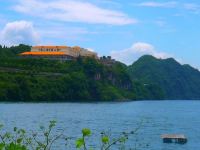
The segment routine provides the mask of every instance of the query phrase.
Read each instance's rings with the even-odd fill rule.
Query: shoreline
[[[165,101],[173,101],[171,102],[176,101],[200,101],[200,99],[187,99],[189,100],[183,99],[182,100],[180,99],[172,100],[168,99],[164,99],[162,100],[134,100],[118,101],[92,101],[94,102],[88,101],[72,101],[74,102],[70,101],[59,101],[55,102],[51,101],[53,102],[47,101],[36,102],[30,101],[31,102],[20,101],[16,102],[16,101],[11,102],[13,101],[8,102],[6,101],[0,101],[0,104],[61,104],[66,103],[77,104],[75,103],[80,104],[99,104],[104,103],[105,105],[105,103],[109,104],[118,103],[122,103],[137,102],[147,102],[151,101],[154,102],[158,101],[156,102]]]

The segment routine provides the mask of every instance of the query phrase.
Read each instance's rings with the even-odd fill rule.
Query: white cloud
[[[39,27],[41,28],[37,30],[39,31],[41,36],[42,36],[42,38],[59,39],[63,39],[68,41],[73,40],[77,40],[81,35],[85,35],[85,34],[89,35],[90,34],[94,34],[94,33],[89,31],[85,28],[79,27],[70,27],[65,25],[59,24],[61,25],[55,25],[51,26],[51,25],[47,27]]]
[[[81,22],[95,24],[100,24],[119,25],[123,25],[137,23],[137,20],[133,19],[129,17],[125,14],[119,11],[101,8],[91,3],[87,2],[71,0],[56,0],[51,1],[27,0],[20,0],[19,3],[13,8],[17,11],[26,14],[52,20],[68,22]]]
[[[14,21],[16,22],[11,22],[6,24],[2,31],[0,33],[0,41],[2,45],[6,45],[11,46],[9,45],[26,44],[34,44],[38,42],[39,38],[39,36],[35,30],[32,23],[31,22],[23,21]]]
[[[183,1],[183,3],[176,1],[161,2],[149,1],[145,1],[147,2],[143,2],[135,5],[138,5],[136,6],[147,7],[162,8],[176,8],[186,10],[190,12],[198,14],[200,11],[200,5],[195,3],[184,3]]]
[[[185,9],[191,11],[195,13],[199,13],[200,11],[200,5],[192,3],[185,3],[183,6]]]
[[[113,51],[111,52],[111,56],[115,59],[120,61],[128,65],[132,64],[135,61],[140,57],[143,55],[147,55],[146,54],[154,56],[154,57],[163,59],[171,57],[172,56],[166,53],[157,51],[154,47],[153,45],[146,43],[140,42],[136,42],[138,43],[135,43],[129,48],[123,50],[117,51]]]
[[[153,7],[161,7],[168,8],[172,8],[177,6],[177,2],[172,1],[170,2],[156,2],[150,1],[152,2],[144,2],[139,4],[138,6]]]
[[[155,23],[157,25],[160,27],[162,27],[166,26],[166,22],[163,20],[156,20]]]
[[[88,51],[95,52],[95,50],[91,48],[87,48]]]
[[[2,14],[0,12],[0,25],[5,24],[6,23],[8,18]]]

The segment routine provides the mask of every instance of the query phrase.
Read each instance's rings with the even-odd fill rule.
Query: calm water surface
[[[112,103],[84,103],[41,103],[37,104],[15,103],[8,104],[0,103],[0,122],[5,125],[7,130],[11,130],[15,126],[31,130],[37,130],[40,125],[46,125],[51,120],[57,120],[57,130],[65,128],[67,134],[79,137],[81,129],[86,127],[92,129],[93,135],[98,137],[101,131],[107,131],[116,135],[123,131],[129,131],[134,129],[141,120],[145,120],[144,126],[142,127],[137,136],[141,143],[147,143],[150,145],[149,150],[196,150],[200,148],[200,101],[138,101],[136,102]],[[185,134],[188,138],[188,143],[184,145],[174,144],[163,144],[160,138],[160,135],[165,133],[178,133]],[[134,139],[131,139],[130,143],[134,143]],[[58,147],[55,149],[64,149]]]

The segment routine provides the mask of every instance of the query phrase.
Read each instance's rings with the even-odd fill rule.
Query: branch
[[[61,134],[57,136],[51,141],[49,148],[49,150],[50,150],[53,144],[56,140],[60,139],[61,136],[63,136],[63,134]]]
[[[0,135],[1,141],[2,139],[3,144],[6,144],[3,137],[1,136],[3,135]]]
[[[110,147],[121,140],[122,137],[119,138],[115,140],[105,148],[105,150],[109,150]],[[143,122],[143,120],[142,120],[138,127],[133,131],[132,130],[129,134],[128,132],[127,135],[135,134],[141,127]]]

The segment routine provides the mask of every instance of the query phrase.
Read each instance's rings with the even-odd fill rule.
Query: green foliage
[[[91,134],[91,130],[87,128],[83,128],[85,129],[82,129],[82,138],[78,138],[76,141],[76,148],[80,148],[79,149],[83,147],[85,149],[83,150],[87,150],[86,143],[86,139],[85,138],[90,136]]]
[[[127,66],[119,62],[116,62],[111,65],[106,65],[101,62],[101,60],[97,60],[90,58],[79,58],[76,60],[62,62],[55,60],[41,59],[21,58],[18,54],[25,51],[30,50],[30,46],[22,45],[19,46],[5,47],[0,46],[0,101],[20,101],[29,102],[27,101],[36,102],[47,101],[51,102],[64,101],[115,101],[149,99],[153,100],[156,99],[199,99],[200,97],[199,90],[200,92],[200,75],[199,71],[194,69],[188,65],[181,65],[172,58],[164,60],[155,58],[147,55],[142,57],[130,66]]]
[[[0,134],[0,150],[26,150],[30,149],[35,150],[50,150],[55,142],[60,139],[65,139],[66,141],[66,138],[63,138],[64,136],[62,132],[57,134],[52,134],[52,131],[56,125],[56,121],[50,121],[48,127],[46,128],[42,126],[40,127],[41,131],[41,133],[37,133],[33,132],[31,135],[29,131],[27,135],[27,132],[23,129],[19,129],[16,127],[13,128],[13,132],[5,132],[1,131]],[[42,134],[42,138],[41,136]]]
[[[102,136],[102,143],[104,144],[108,144],[109,142],[109,137],[107,136]]]
[[[182,65],[180,64],[172,58],[166,59],[157,59],[152,56],[147,55],[142,57],[137,61],[135,63],[128,67],[128,70],[129,74],[134,82],[138,82],[143,90],[143,91],[147,91],[146,92],[142,92],[144,97],[140,96],[144,99],[199,99],[200,97],[200,72],[197,70],[193,68],[188,65]],[[146,93],[149,92],[146,96],[144,93]]]
[[[66,142],[73,139],[63,134],[64,131],[60,132],[61,133],[56,132],[52,133],[52,132],[55,128],[56,124],[56,121],[50,121],[48,127],[40,126],[40,132],[33,132],[27,131],[27,132],[23,129],[19,129],[16,127],[13,128],[13,132],[5,132],[1,130],[0,131],[0,150],[51,150],[53,145],[59,140],[59,142],[63,143],[63,141]],[[134,131],[128,132],[122,132],[120,136],[116,138],[112,138],[102,131],[101,136],[101,144],[99,148],[102,150],[109,150],[113,148],[118,149],[125,149],[125,145],[130,136],[134,136],[141,126],[140,124]],[[87,128],[83,128],[85,129],[82,129],[82,137],[75,140],[75,143],[76,149],[91,150],[95,149],[91,146],[87,146],[90,145],[95,145],[90,142],[87,142],[87,138],[91,137],[91,130]],[[98,140],[96,136],[93,140],[94,141]],[[1,125],[1,129],[4,128]],[[67,147],[69,143],[66,143]],[[71,142],[74,143],[74,141]]]
[[[31,47],[27,45],[21,44],[18,46],[14,46],[10,47],[2,46],[0,44],[0,58],[10,58],[17,57],[18,54],[26,51],[30,51]]]
[[[120,150],[125,150],[126,148],[126,142],[131,138],[129,137],[133,136],[131,137],[136,136],[137,133],[142,126],[143,125],[143,121],[142,121],[137,125],[139,126],[132,131],[128,132],[122,132],[120,136],[116,138],[111,138],[108,133],[102,132],[101,135],[101,140],[102,144],[101,146],[101,150],[108,150],[112,149],[113,146],[116,150],[118,148]],[[135,143],[135,146],[131,148],[127,148],[129,149],[133,149],[135,150],[138,148],[136,147],[137,143]],[[149,145],[145,145],[143,148],[143,149],[148,148]],[[144,144],[139,144],[140,146]]]
[[[130,99],[134,98],[132,82],[128,75],[126,71],[126,66],[120,63],[113,64],[112,66],[108,66],[104,65],[99,61],[91,58],[79,58],[76,60],[62,62],[54,60],[42,59],[21,58],[18,54],[24,51],[30,50],[30,47],[23,45],[13,47],[9,48],[2,48],[1,52],[5,54],[0,57],[0,101],[31,101],[35,102],[40,101],[49,101],[53,102],[60,101],[105,101]]]
[[[76,148],[82,148],[80,147],[84,146],[84,139],[82,138],[78,138],[76,141]]]
[[[0,135],[0,150],[27,150],[27,148],[25,142],[25,137],[26,131],[22,129],[19,129],[16,127],[13,128],[13,132],[12,134],[8,132],[2,133]],[[2,127],[3,127],[2,124],[0,129],[0,131]]]
[[[86,128],[82,129],[82,131],[83,137],[87,137],[91,135],[91,133],[90,129]]]

